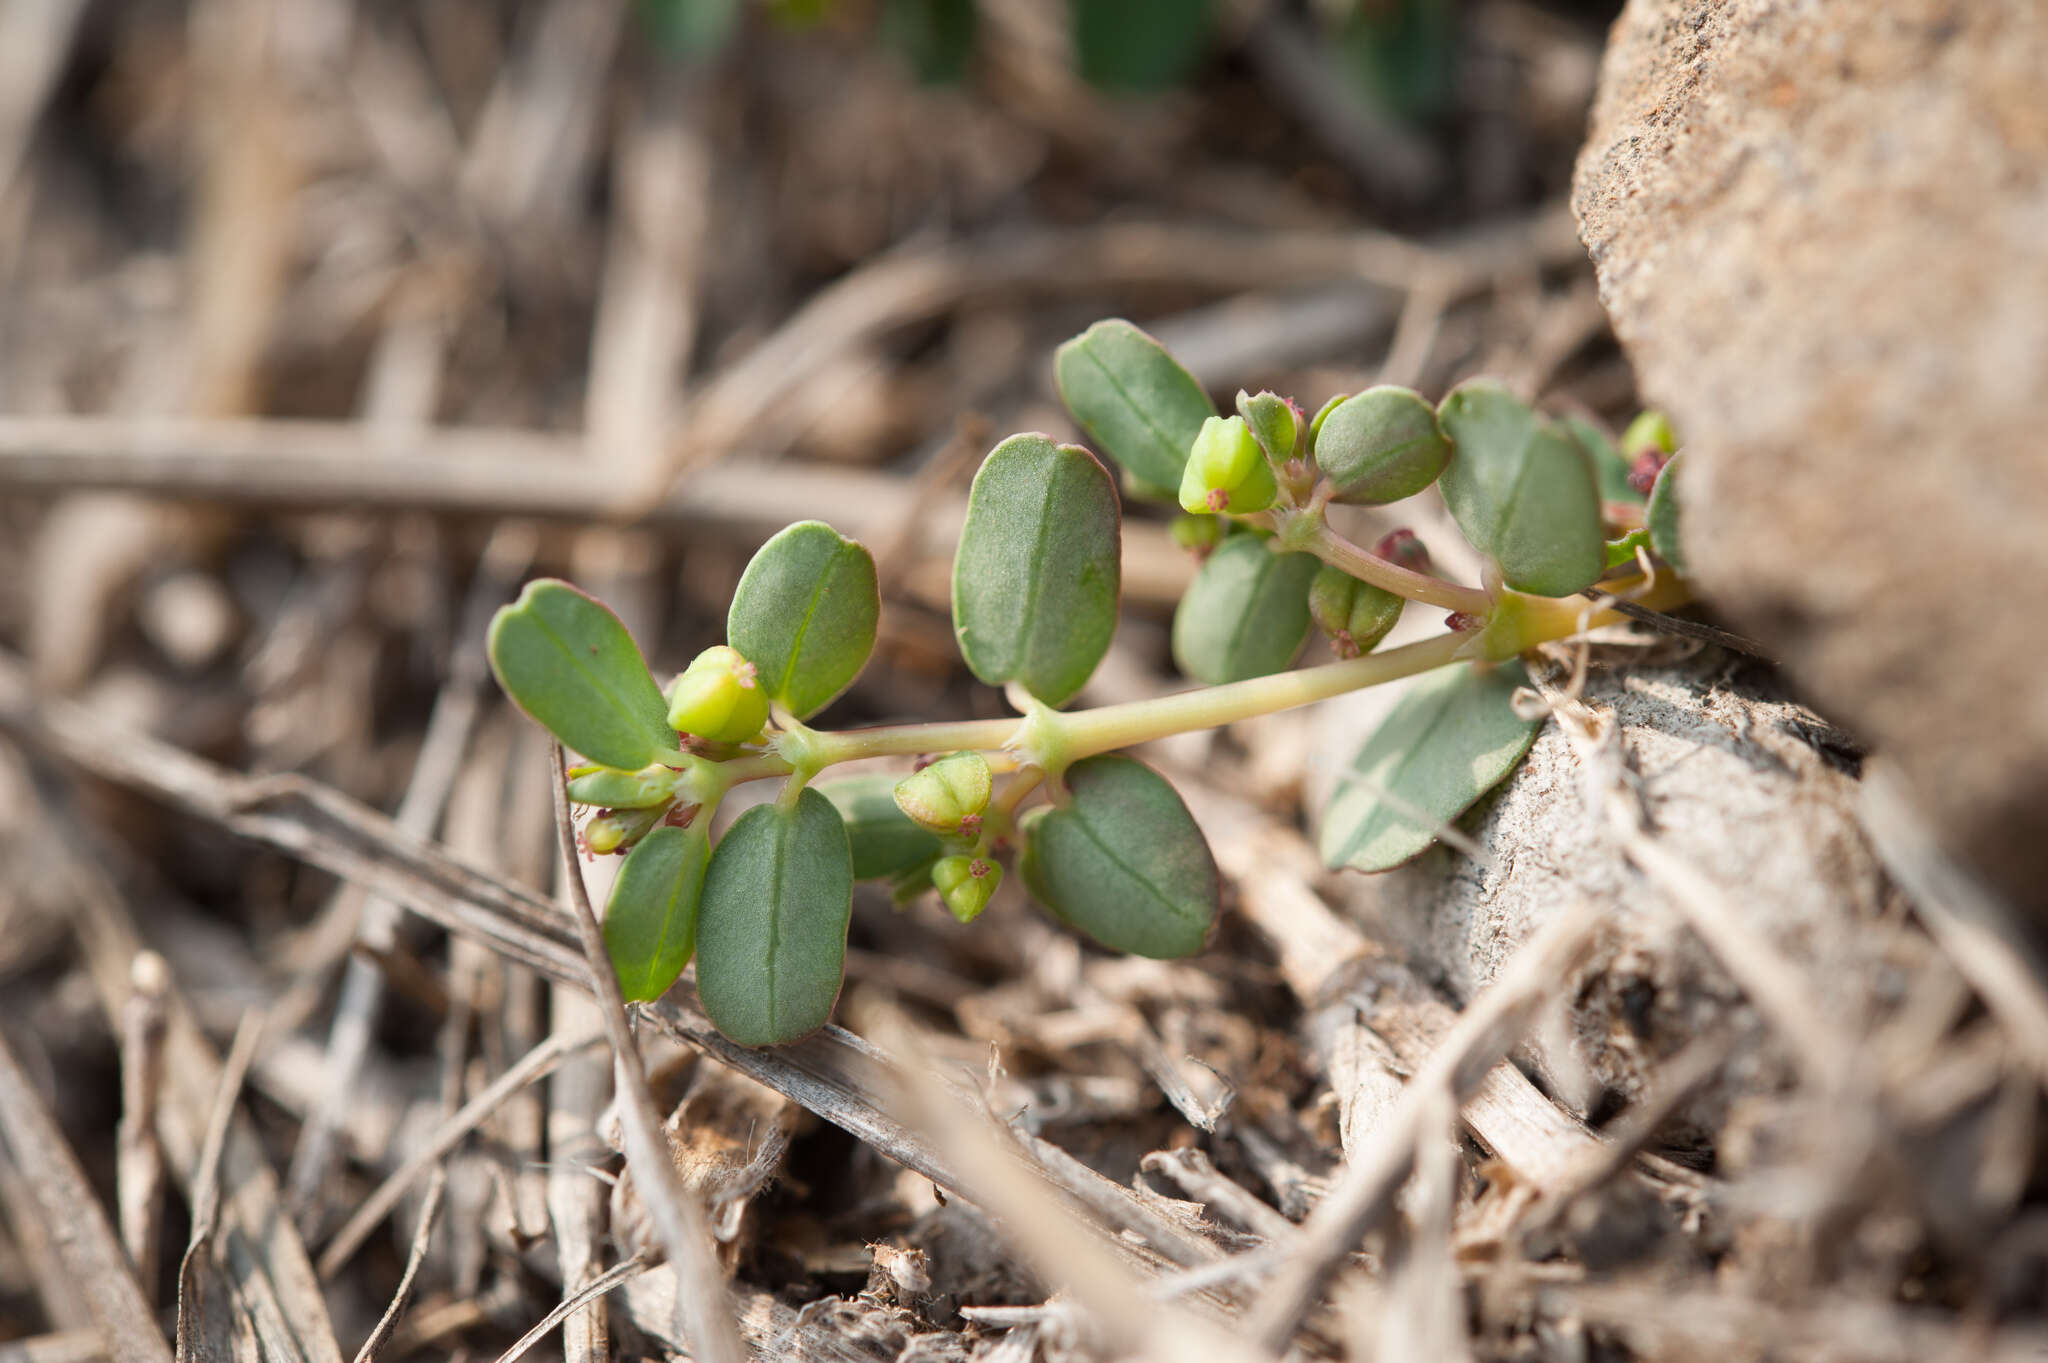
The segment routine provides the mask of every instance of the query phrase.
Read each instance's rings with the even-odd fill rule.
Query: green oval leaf
[[[1189,76],[1210,45],[1215,0],[1069,0],[1076,63],[1084,80],[1100,89],[1120,94],[1145,94],[1162,90]]]
[[[1591,422],[1577,416],[1566,416],[1561,423],[1591,461],[1602,501],[1641,505],[1646,498],[1629,483],[1630,464],[1603,430]]]
[[[1438,483],[1446,504],[1469,543],[1498,564],[1504,581],[1512,589],[1538,595],[1569,596],[1589,586],[1604,570],[1605,554],[1599,494],[1588,457],[1567,433],[1541,417],[1497,383],[1477,382],[1461,386],[1445,398],[1438,416],[1456,451]]]
[[[651,0],[642,11],[659,50],[665,54],[706,60],[726,49],[735,33],[742,9],[741,0]]]
[[[1376,505],[1398,501],[1423,491],[1443,473],[1452,450],[1438,426],[1435,410],[1413,390],[1383,384],[1340,402],[1320,416],[1313,449],[1317,466],[1331,481],[1338,501]]]
[[[1033,811],[1024,821],[1020,872],[1031,893],[1063,922],[1112,949],[1155,958],[1182,958],[1202,949],[1220,902],[1218,872],[1206,841],[1172,785],[1150,768],[1117,753],[1077,761],[1066,773],[1067,804]]]
[[[1307,592],[1321,565],[1313,556],[1302,553],[1274,554],[1260,535],[1232,535],[1205,560],[1176,610],[1172,633],[1172,654],[1183,673],[1213,686],[1269,674],[1287,669],[1301,649],[1312,625]]]
[[[973,0],[884,0],[879,17],[880,38],[903,58],[918,81],[928,84],[955,84],[964,77],[974,48],[976,11]]]
[[[493,670],[505,692],[567,747],[604,766],[635,772],[648,766],[675,744],[675,733],[666,726],[666,705],[641,653],[617,615],[590,597],[558,579],[539,579],[528,583],[515,602],[496,611],[488,632],[487,651]]]
[[[1426,850],[1441,828],[1455,820],[1514,769],[1533,742],[1543,720],[1518,718],[1509,700],[1516,688],[1527,683],[1527,673],[1519,661],[1484,669],[1463,666],[1444,669],[1417,682],[1364,744],[1324,812],[1318,845],[1327,866],[1377,872],[1398,866]]]
[[[728,829],[713,852],[704,883],[698,928],[697,988],[707,1015],[722,1033],[743,1045],[764,1046],[794,1041],[828,1022],[842,982],[853,878],[848,832],[832,802],[816,790],[804,789],[789,811],[770,803],[748,810]]]
[[[963,657],[978,678],[995,686],[1014,679],[1047,705],[1062,705],[1079,691],[1106,652],[1116,625],[1120,572],[1120,511],[1109,473],[1087,450],[1033,434],[1011,436],[988,455],[974,481],[955,559],[952,590],[954,626]]]
[[[688,829],[665,825],[648,833],[625,858],[606,905],[602,933],[626,1001],[649,1001],[659,998],[672,985],[690,959],[696,943],[699,903],[711,851],[702,816]]]
[[[1651,492],[1645,512],[1645,526],[1653,551],[1682,574],[1688,569],[1680,537],[1679,512],[1680,492],[1676,482],[1685,456],[1682,452],[1671,457],[1661,470]]]
[[[1236,398],[1236,410],[1254,434],[1265,454],[1277,464],[1283,464],[1294,455],[1305,424],[1301,413],[1286,399],[1272,392],[1264,392],[1254,395],[1240,389]]]
[[[1162,500],[1173,501],[1180,486],[1190,447],[1215,408],[1199,383],[1153,338],[1125,320],[1102,320],[1057,348],[1054,373],[1064,404],[1095,443],[1131,475],[1138,486],[1160,490]]]
[[[938,837],[915,824],[897,805],[893,792],[899,777],[892,774],[872,774],[819,782],[813,788],[832,802],[842,818],[849,839],[853,879],[860,881],[888,878],[919,868],[938,857],[943,849]]]
[[[755,666],[765,693],[802,719],[823,708],[855,679],[874,647],[879,615],[879,594],[875,564],[867,549],[816,520],[791,525],[764,544],[747,566],[730,605],[727,643]]]

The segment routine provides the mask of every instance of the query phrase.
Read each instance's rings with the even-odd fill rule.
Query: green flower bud
[[[1169,526],[1170,536],[1178,546],[1202,558],[1215,549],[1229,535],[1230,527],[1228,522],[1210,515],[1182,515],[1174,518]]]
[[[662,821],[670,807],[665,804],[637,809],[606,809],[588,822],[583,833],[583,843],[586,850],[595,856],[628,850]]]
[[[1656,451],[1668,456],[1677,449],[1675,433],[1667,415],[1659,410],[1651,409],[1639,413],[1625,430],[1621,446],[1624,455],[1632,458],[1647,451]]]
[[[598,766],[584,766],[571,770],[567,788],[568,797],[573,803],[614,809],[639,809],[668,804],[674,798],[684,772],[657,763],[634,773]]]
[[[931,881],[954,916],[963,924],[971,922],[986,908],[1001,881],[1003,873],[1000,864],[985,858],[957,855],[940,858],[931,868]]]
[[[754,666],[731,647],[721,645],[704,650],[673,683],[668,695],[668,722],[672,728],[714,742],[743,743],[758,736],[768,720],[768,698],[759,684]]]
[[[1270,391],[1251,396],[1240,390],[1236,399],[1237,410],[1272,462],[1278,466],[1292,457],[1302,434],[1303,417],[1291,402]]]
[[[1356,657],[1370,651],[1394,627],[1406,602],[1401,597],[1326,565],[1318,573],[1309,587],[1310,616],[1330,639],[1333,651],[1341,657]]]
[[[990,799],[992,788],[991,772],[986,760],[979,752],[966,751],[949,754],[902,779],[893,790],[896,803],[906,816],[926,829],[940,834],[963,833],[973,836],[979,833],[979,820]]]
[[[1435,410],[1417,394],[1405,388],[1382,385],[1345,400],[1319,414],[1314,446],[1315,462],[1333,486],[1338,501],[1376,505],[1400,500],[1425,490],[1443,472],[1451,456],[1451,446],[1438,427]]]
[[[1251,513],[1271,507],[1278,494],[1274,473],[1253,433],[1242,418],[1207,418],[1192,445],[1179,492],[1180,506],[1190,514]]]

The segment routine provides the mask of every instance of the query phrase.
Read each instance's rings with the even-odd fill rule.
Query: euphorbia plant
[[[569,799],[597,810],[583,831],[589,851],[626,855],[606,909],[605,934],[627,998],[657,998],[696,956],[698,992],[713,1023],[746,1045],[786,1043],[825,1023],[840,989],[853,884],[885,881],[900,901],[933,891],[963,923],[984,910],[1012,859],[1019,881],[1061,921],[1110,948],[1163,958],[1199,951],[1218,912],[1219,876],[1202,834],[1169,782],[1119,749],[1442,669],[1408,693],[1358,754],[1322,819],[1321,851],[1332,866],[1381,871],[1414,857],[1522,758],[1541,723],[1512,706],[1525,650],[1615,618],[1589,587],[1654,606],[1681,602],[1668,425],[1637,422],[1627,458],[1589,424],[1547,420],[1497,384],[1467,383],[1434,407],[1409,390],[1383,387],[1332,401],[1312,420],[1276,394],[1241,394],[1227,417],[1162,346],[1127,322],[1103,321],[1059,349],[1056,377],[1071,414],[1122,471],[1129,494],[1180,503],[1175,537],[1202,558],[1173,623],[1174,658],[1201,687],[1152,700],[1065,712],[1107,651],[1118,615],[1121,507],[1109,469],[1084,447],[1026,433],[998,443],[975,477],[953,569],[953,616],[962,656],[980,681],[1006,689],[1012,718],[823,731],[805,723],[855,680],[874,645],[880,598],[872,556],[819,521],[789,526],[755,554],[730,604],[726,644],[707,649],[663,691],[617,617],[566,583],[536,580],[492,622],[489,656],[506,692],[589,764],[571,770]],[[1384,505],[1434,485],[1489,570],[1481,587],[1436,577],[1414,536],[1396,533],[1369,550],[1340,535],[1325,514],[1333,501]],[[1409,601],[1450,611],[1444,636],[1375,653]],[[776,798],[747,810],[712,844],[713,813],[737,784],[779,780]],[[924,759],[911,775],[817,779],[837,763],[886,755]],[[1315,624],[1327,633],[1341,661],[1290,670]]]

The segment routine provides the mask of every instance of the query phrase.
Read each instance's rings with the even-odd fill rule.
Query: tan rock
[[[1648,399],[1671,411],[1692,458],[1683,527],[1694,572],[1713,604],[1782,654],[1813,700],[1899,761],[1946,842],[2010,898],[2048,917],[2048,426],[2048,6],[2035,0],[1631,0],[1613,33],[1573,199],[1609,311]]]
[[[1891,935],[1880,930],[1889,901],[1883,875],[1855,812],[1857,782],[1824,723],[1780,694],[1769,670],[1711,648],[1688,657],[1675,645],[1647,651],[1598,649],[1582,690],[1585,709],[1614,740],[1604,757],[1590,761],[1555,720],[1544,726],[1523,765],[1461,825],[1487,857],[1480,861],[1441,844],[1390,874],[1339,878],[1374,939],[1390,944],[1461,1004],[1477,996],[1540,926],[1580,899],[1599,905],[1611,925],[1597,959],[1572,988],[1568,1027],[1538,1030],[1526,1052],[1555,1095],[1583,1108],[1600,1089],[1634,1102],[1662,1062],[1699,1036],[1755,1021],[1743,993],[1710,949],[1687,928],[1668,891],[1633,868],[1616,833],[1612,803],[1636,802],[1652,840],[1702,885],[1737,932],[1783,957],[1822,1016],[1842,1023],[1875,1015]],[[1671,1134],[1680,1142],[1709,1140],[1741,1094],[1768,1091],[1786,1075],[1776,1033],[1771,1047],[1753,1048],[1685,1108]],[[1328,708],[1326,751],[1356,751],[1351,720],[1377,726],[1365,693]],[[1567,672],[1554,664],[1541,669],[1559,687]]]

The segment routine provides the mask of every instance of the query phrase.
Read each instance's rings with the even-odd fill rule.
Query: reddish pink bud
[[[1648,448],[1638,454],[1631,465],[1627,480],[1630,487],[1646,496],[1651,492],[1669,456],[1654,448]]]
[[[1429,565],[1428,549],[1411,529],[1401,528],[1388,533],[1377,542],[1373,551],[1376,555],[1416,571],[1425,571]]]
[[[1330,646],[1333,653],[1341,659],[1351,659],[1361,656],[1361,652],[1351,634],[1346,630],[1341,630],[1330,637]]]
[[[978,814],[966,814],[959,821],[959,833],[969,839],[978,837],[982,823],[982,816]]]
[[[1209,491],[1206,496],[1205,501],[1210,511],[1220,513],[1228,506],[1230,498],[1228,490],[1217,488]]]
[[[1465,632],[1479,628],[1483,622],[1477,617],[1464,612],[1452,612],[1447,617],[1445,622],[1448,629],[1453,632]]]

